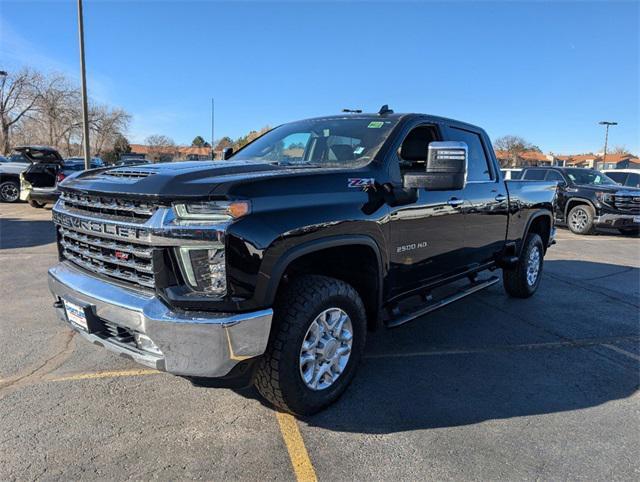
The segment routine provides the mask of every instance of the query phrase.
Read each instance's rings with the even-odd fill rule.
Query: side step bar
[[[447,297],[425,305],[423,305],[413,312],[405,313],[386,322],[386,326],[390,328],[396,327],[413,320],[428,313],[436,310],[494,284],[501,279],[497,276],[493,276],[487,279],[474,282],[455,293]]]

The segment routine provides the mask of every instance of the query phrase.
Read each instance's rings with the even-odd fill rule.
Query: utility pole
[[[214,109],[215,105],[213,99],[213,97],[211,97],[211,157],[212,161],[215,156],[215,152],[213,152],[215,140],[215,137],[213,137],[214,117],[213,113],[214,114],[215,110]]]
[[[602,169],[606,169],[606,159],[608,140],[608,135],[609,127],[611,126],[618,125],[618,123],[617,122],[607,121],[600,121],[599,124],[602,125],[606,125],[605,136],[604,152],[603,154]]]
[[[79,41],[80,57],[81,79],[82,106],[83,114],[83,141],[85,164],[85,169],[90,169],[90,146],[88,116],[88,106],[86,82],[85,54],[84,51],[84,37],[83,14],[82,0],[77,0],[78,16],[78,23]]]

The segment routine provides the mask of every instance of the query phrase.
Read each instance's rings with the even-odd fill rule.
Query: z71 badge
[[[373,186],[375,183],[375,179],[373,178],[349,178],[348,181],[348,187],[351,188],[365,188],[369,186]]]

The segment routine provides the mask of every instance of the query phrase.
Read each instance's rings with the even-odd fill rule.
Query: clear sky
[[[210,98],[216,97],[216,139],[224,135],[235,137],[261,127],[312,116],[338,113],[344,106],[375,111],[384,103],[398,112],[424,112],[456,118],[483,126],[493,138],[507,134],[521,135],[547,152],[566,153],[597,151],[603,146],[603,128],[596,123],[604,119],[621,123],[610,131],[610,145],[623,145],[638,154],[640,150],[640,99],[639,88],[640,2],[386,2],[232,2],[114,2],[85,0],[85,22],[89,96],[124,108],[134,116],[128,135],[133,143],[151,134],[166,134],[179,143],[189,143],[196,134],[210,139]],[[0,69],[9,70],[25,64],[45,71],[58,70],[78,79],[78,57],[75,1],[0,1]]]

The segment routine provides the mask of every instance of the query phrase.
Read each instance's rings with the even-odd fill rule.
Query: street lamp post
[[[84,38],[83,15],[82,0],[77,0],[78,16],[78,23],[79,41],[80,57],[81,79],[82,106],[83,112],[83,141],[85,164],[85,169],[90,169],[90,143],[89,136],[88,113],[88,107],[86,81],[85,57],[84,48]]]
[[[605,135],[605,140],[603,157],[602,166],[603,169],[606,169],[606,159],[608,140],[608,135],[609,127],[612,126],[619,124],[617,122],[607,121],[600,121],[599,124],[602,125],[606,126]]]

